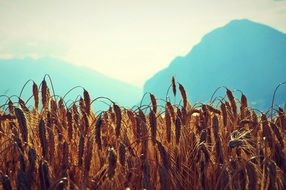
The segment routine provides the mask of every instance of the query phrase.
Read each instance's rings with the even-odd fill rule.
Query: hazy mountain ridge
[[[258,107],[264,108],[270,105],[272,95],[275,88],[280,82],[286,81],[286,77],[285,73],[286,67],[286,34],[285,34],[265,25],[257,23],[245,19],[243,20],[234,20],[224,26],[214,30],[203,37],[200,43],[193,47],[191,51],[184,57],[178,57],[173,60],[168,67],[157,73],[144,84],[144,92],[151,92],[160,98],[164,98],[172,76],[174,75],[178,81],[184,85],[189,95],[191,101],[195,102],[200,101],[208,101],[215,89],[220,86],[226,86],[232,89],[240,89],[248,96],[253,105],[258,104],[264,104]],[[286,87],[281,87],[277,94],[277,102],[281,103],[286,101]]]
[[[36,59],[27,58],[23,59],[0,60],[1,71],[2,69],[0,84],[0,95],[5,94],[9,96],[14,95],[19,95],[21,89],[27,80],[31,79],[39,83],[41,82],[45,74],[49,74],[52,79],[56,94],[63,96],[67,91],[76,86],[81,86],[88,90],[93,97],[103,96],[107,97],[124,106],[133,106],[135,102],[139,101],[142,92],[136,87],[120,81],[113,79],[95,71],[84,67],[73,65],[61,60],[50,58],[44,58]],[[80,88],[71,92],[68,97],[74,100],[77,96],[82,94],[82,90]],[[27,99],[32,93],[31,84],[25,88],[23,96]],[[97,104],[103,105],[103,103],[99,103]]]

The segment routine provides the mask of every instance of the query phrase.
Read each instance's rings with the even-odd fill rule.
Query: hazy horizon
[[[226,24],[233,19],[248,19],[271,26],[280,31],[286,33],[286,1],[282,0],[228,1],[205,1],[201,2],[193,1],[119,1],[54,1],[42,2],[33,0],[23,1],[16,0],[12,1],[5,0],[0,2],[0,19],[1,23],[0,34],[0,59],[29,57],[38,58],[49,56],[96,70],[112,78],[121,80],[141,88],[144,82],[161,69],[166,67],[176,56],[185,55],[198,43],[204,35],[213,30]]]

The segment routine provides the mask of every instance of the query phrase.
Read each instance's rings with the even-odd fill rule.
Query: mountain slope
[[[194,47],[186,56],[174,59],[168,67],[156,74],[144,84],[144,92],[152,92],[159,97],[163,98],[170,83],[171,77],[174,75],[178,81],[184,85],[189,95],[190,100],[194,102],[201,101],[207,101],[217,87],[224,86],[229,88],[242,90],[250,100],[253,107],[264,108],[269,107],[274,89],[280,82],[286,81],[286,35],[268,26],[247,20],[235,20],[222,27],[217,29],[204,36],[200,43]],[[281,103],[286,101],[286,87],[282,87],[277,93],[277,102]]]
[[[87,89],[94,98],[101,96],[107,97],[124,106],[132,106],[139,101],[142,92],[137,88],[128,84],[110,78],[102,74],[92,70],[78,66],[72,65],[60,60],[49,58],[33,59],[27,58],[24,59],[0,60],[1,71],[0,84],[0,94],[13,95],[19,95],[21,89],[27,80],[31,79],[39,83],[42,81],[45,74],[49,74],[51,76],[54,86],[56,94],[62,96],[72,88],[79,85]],[[77,96],[82,94],[82,89],[78,88],[69,94],[66,100],[75,100]],[[26,100],[32,93],[31,84],[26,87],[23,95]],[[98,101],[96,104],[100,106],[105,105]]]

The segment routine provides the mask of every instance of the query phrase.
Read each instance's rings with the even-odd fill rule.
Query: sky
[[[84,0],[51,0],[47,1],[41,0],[0,0],[0,59],[9,59],[30,57],[39,58],[48,56],[61,59],[75,64],[90,68],[116,79],[130,83],[141,88],[146,80],[165,67],[177,56],[185,56],[193,46],[200,42],[201,38],[207,33],[218,27],[225,25],[231,20],[245,18],[269,25],[281,31],[286,33],[286,0],[185,0]]]

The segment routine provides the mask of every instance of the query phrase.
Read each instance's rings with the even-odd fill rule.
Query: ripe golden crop
[[[73,189],[286,189],[286,160],[285,149],[286,115],[285,110],[279,108],[272,117],[267,117],[266,113],[257,113],[248,106],[246,95],[242,95],[240,101],[236,100],[231,90],[227,89],[226,96],[219,101],[218,105],[211,104],[191,105],[187,98],[185,88],[179,83],[178,87],[182,98],[182,105],[174,104],[168,100],[162,105],[158,105],[156,97],[150,93],[150,104],[133,109],[127,109],[111,102],[110,109],[96,114],[92,111],[92,101],[88,92],[84,90],[82,98],[67,108],[63,98],[57,98],[51,95],[45,79],[39,89],[35,82],[32,89],[34,104],[31,108],[20,98],[18,104],[8,100],[7,105],[1,106],[0,115],[0,181],[3,189]],[[176,96],[176,82],[174,78],[171,85],[174,96]]]

